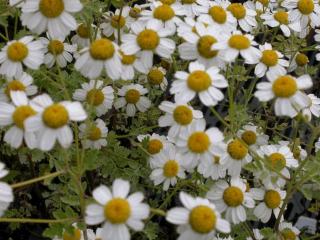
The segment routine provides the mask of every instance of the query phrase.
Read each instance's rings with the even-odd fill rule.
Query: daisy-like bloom
[[[222,132],[216,127],[212,127],[206,130],[206,123],[204,119],[200,119],[202,120],[195,121],[186,132],[181,133],[179,137],[176,142],[176,146],[180,149],[184,159],[187,170],[191,171],[193,169],[198,165],[200,161],[212,161],[214,155],[219,155],[224,152],[223,145],[223,141],[224,137]]]
[[[48,151],[52,149],[57,140],[63,148],[68,148],[71,144],[73,140],[73,133],[71,129],[68,124],[71,120],[76,122],[83,121],[87,118],[87,115],[81,104],[78,102],[63,101],[63,102],[54,103],[49,95],[45,94],[35,97],[30,103],[31,107],[39,113],[26,119],[24,123],[25,131],[28,132],[36,132],[38,139],[38,148],[43,151]]]
[[[157,21],[151,20],[145,24],[141,21],[137,21],[131,25],[131,30],[133,33],[128,34],[124,34],[121,39],[123,43],[121,46],[121,50],[124,54],[129,55],[135,54],[139,52],[141,53],[140,58],[146,69],[150,69],[153,64],[153,57],[154,53],[164,58],[170,58],[175,49],[175,42],[172,40],[166,37],[170,35],[170,30],[163,28],[161,23]]]
[[[144,84],[144,82],[148,82],[151,86],[155,86],[160,87],[161,90],[165,91],[168,85],[168,82],[166,76],[166,71],[163,67],[159,67],[153,66],[146,75],[140,77],[140,81],[141,79]]]
[[[220,101],[224,99],[224,95],[219,88],[226,88],[228,85],[228,83],[222,74],[219,73],[219,68],[212,66],[206,70],[205,66],[198,62],[191,62],[188,67],[189,73],[181,71],[176,72],[175,75],[176,80],[172,84],[170,89],[170,93],[175,95],[175,102],[188,102],[195,98],[196,95],[198,95],[202,103],[207,106],[215,106]]]
[[[291,75],[279,74],[275,74],[268,72],[267,74],[268,82],[261,82],[257,84],[257,91],[253,94],[262,102],[266,102],[271,100],[275,98],[275,103],[274,108],[276,116],[287,116],[291,118],[295,117],[300,110],[308,106],[309,106],[310,101],[308,97],[302,90],[310,88],[313,84],[310,76],[306,74],[296,78]]]
[[[50,39],[44,38],[40,38],[43,45],[46,48],[45,53],[44,62],[47,66],[49,68],[53,67],[55,63],[57,63],[59,67],[63,68],[67,66],[68,63],[72,62],[73,58],[72,53],[76,51],[77,49],[77,45],[71,45],[65,42],[64,42],[63,38],[51,39],[53,38],[47,37]]]
[[[182,6],[182,5],[177,2],[169,5],[170,4],[163,3],[160,1],[152,1],[151,8],[151,10],[145,10],[141,11],[141,15],[140,19],[143,21],[148,21],[152,20],[156,23],[159,24],[173,35],[174,34],[176,30],[176,25],[182,20],[178,17],[184,15],[184,10]]]
[[[227,221],[221,218],[220,213],[216,209],[215,205],[208,200],[200,197],[195,198],[181,191],[179,195],[180,200],[184,207],[176,207],[171,209],[167,212],[166,219],[169,222],[174,224],[179,225],[178,232],[180,233],[179,240],[188,240],[195,239],[208,240],[212,239],[215,235],[217,231],[224,233],[229,233],[231,229],[230,228],[230,223]]]
[[[91,32],[90,34],[90,29],[86,24],[82,23],[80,24],[79,24],[76,30],[76,33],[73,37],[72,35],[71,41],[72,43],[77,45],[81,47],[81,48],[85,47],[89,47],[90,43],[90,38]],[[93,30],[95,26],[93,24]]]
[[[219,153],[221,154],[215,154],[213,155],[211,160],[205,159],[201,160],[198,166],[197,171],[201,174],[206,178],[212,177],[211,178],[214,180],[216,180],[220,178],[224,178],[226,176],[226,172],[227,170],[225,166],[221,164],[220,160],[223,155],[223,153]],[[221,145],[223,146],[220,147],[226,147],[222,144]]]
[[[285,67],[289,67],[289,63],[287,60],[281,59],[283,58],[283,54],[278,51],[272,49],[272,45],[268,43],[263,44],[265,45],[260,45],[259,48],[261,50],[262,54],[258,64],[256,65],[255,70],[255,75],[260,78],[264,76],[267,72],[271,72],[274,74],[278,74],[278,75],[287,73]]]
[[[183,179],[186,177],[185,170],[183,165],[184,161],[181,154],[177,150],[174,145],[171,144],[166,146],[163,151],[150,159],[151,163],[152,173],[151,171],[150,179],[154,182],[155,186],[163,183],[163,190],[166,191],[169,189],[170,185],[172,186],[176,185],[178,178]]]
[[[14,198],[13,193],[11,186],[4,182],[0,181],[0,217],[4,215],[4,213],[7,209]],[[0,163],[0,179],[6,176],[9,172],[9,171],[5,169],[5,165],[1,162]]]
[[[73,99],[79,101],[88,103],[96,109],[96,115],[99,117],[105,114],[108,110],[112,108],[114,97],[114,91],[112,87],[110,86],[104,86],[103,81],[99,80],[90,80],[90,82],[88,83],[82,83],[81,86],[82,88],[75,91],[73,95]]]
[[[90,46],[81,50],[81,56],[77,60],[75,64],[75,68],[80,71],[83,76],[90,78],[95,78],[99,77],[104,70],[107,75],[113,80],[116,80],[120,78],[121,65],[120,56],[118,51],[119,47],[115,43],[110,40],[106,38],[101,38],[93,41]]]
[[[291,150],[293,154],[294,159],[298,160],[303,160],[307,157],[307,153],[305,149],[303,149],[299,143],[298,139],[297,139],[292,142],[288,141],[279,141],[278,144],[289,147]]]
[[[279,172],[283,176],[290,179],[290,173],[288,168],[296,168],[298,165],[298,161],[294,157],[292,152],[287,145],[265,145],[260,147],[260,148],[257,152],[260,156],[265,159],[265,166],[268,170],[266,173],[264,170],[255,173],[256,176],[261,178],[264,185],[273,185],[277,187],[282,187],[285,185],[286,181],[276,173]]]
[[[281,235],[283,239],[294,240],[299,240],[300,238],[299,239],[300,230],[293,226],[292,223],[282,221],[279,225],[279,229],[280,235]]]
[[[178,46],[179,55],[181,59],[188,60],[196,60],[201,63],[208,67],[214,66],[223,67],[225,64],[222,58],[221,51],[217,50],[211,50],[212,46],[213,47],[224,40],[223,35],[219,34],[220,30],[210,25],[205,27],[204,23],[196,22],[194,27],[190,27],[189,32],[184,26],[179,30],[180,34],[178,35],[186,41]],[[193,29],[195,29],[195,33]]]
[[[35,33],[40,34],[47,31],[52,38],[58,38],[60,37],[65,38],[69,33],[77,28],[77,24],[75,18],[71,15],[80,11],[81,11],[83,6],[79,0],[25,0],[25,1],[21,8],[22,12],[21,16],[22,24]]]
[[[269,136],[264,134],[263,133],[261,129],[260,129],[256,126],[252,124],[246,124],[248,125],[244,125],[237,133],[237,136],[241,139],[247,144],[249,148],[253,150],[257,150],[260,146],[265,145],[268,143]]]
[[[24,139],[24,141],[30,150],[31,149],[35,148],[37,144],[36,137],[34,133],[25,131],[25,120],[33,116],[37,113],[35,109],[29,105],[29,101],[25,93],[21,91],[12,91],[10,96],[13,104],[6,103],[4,102],[0,102],[0,126],[10,126],[9,130],[5,133],[4,137],[4,141],[8,143],[11,147],[15,148],[19,148],[22,144]]]
[[[308,96],[310,100],[308,107],[304,108],[302,111],[303,116],[304,116],[310,121],[312,119],[312,115],[313,115],[317,118],[319,118],[320,116],[320,98],[319,98],[313,94],[308,94]]]
[[[90,148],[97,149],[101,149],[101,148],[106,146],[107,142],[106,138],[108,133],[108,127],[107,129],[106,124],[103,120],[99,119],[96,119],[94,123],[95,124],[91,124],[88,126],[83,123],[79,126],[80,132],[80,136],[83,140],[82,139],[82,144],[85,149]]]
[[[97,228],[95,233],[92,229],[87,229],[87,234],[88,240],[102,240],[102,228]]]
[[[294,22],[295,21],[299,21],[301,26],[302,30],[307,28],[308,24],[309,25],[313,28],[320,26],[320,9],[319,2],[316,0],[284,0],[281,4],[281,5],[289,10],[289,19]]]
[[[120,50],[121,62],[121,69],[120,78],[124,80],[131,80],[134,78],[135,74],[135,69],[141,73],[146,74],[147,74],[148,70],[142,62],[141,62],[139,53],[131,55],[126,55],[121,51]]]
[[[20,91],[25,92],[26,95],[29,96],[35,95],[37,92],[37,86],[33,85],[33,77],[28,74],[24,72],[23,73],[23,74],[19,76],[19,75],[16,76],[11,78],[7,78],[7,82],[5,83],[0,91],[0,101],[2,101],[6,102],[10,101],[10,93],[13,91]]]
[[[225,165],[228,171],[228,174],[233,177],[239,177],[242,167],[248,163],[251,162],[252,158],[250,154],[249,153],[248,148],[243,142],[238,139],[232,139],[228,142],[226,150],[224,154],[220,159],[221,163],[221,164]]]
[[[84,240],[84,236],[83,231],[78,228],[77,225],[78,224],[72,224],[73,228],[72,230],[74,231],[70,232],[64,230],[62,235],[62,239],[61,237],[56,237],[52,239],[55,240]],[[89,230],[88,228],[87,232]]]
[[[128,6],[124,6],[121,12],[121,16],[120,13],[120,9],[116,9],[115,13],[111,12],[107,13],[104,17],[105,17],[107,21],[102,23],[100,26],[101,30],[102,28],[102,32],[105,36],[109,37],[113,35],[117,40],[119,37],[118,35],[122,36],[124,32],[125,29],[129,28],[132,22],[128,21],[129,11],[130,13],[130,7]],[[117,31],[120,30],[120,33]]]
[[[6,46],[1,49],[0,56],[0,74],[7,75],[5,76],[11,77],[23,74],[23,65],[31,69],[38,69],[43,62],[44,58],[43,50],[42,52],[43,46],[40,41],[33,41],[34,38],[31,36],[25,36],[18,40],[14,40],[7,42]]]
[[[183,9],[184,15],[188,17],[193,18],[200,15],[200,13],[205,12],[207,8],[207,1],[197,0],[179,0],[179,2],[181,5]]]
[[[170,126],[168,133],[168,137],[174,139],[178,137],[182,132],[187,131],[196,120],[203,118],[203,113],[198,110],[194,110],[193,107],[187,104],[178,102],[174,103],[168,101],[164,101],[159,105],[159,109],[166,113],[158,119],[160,127],[166,127]]]
[[[254,236],[256,240],[263,240],[264,238],[265,237],[261,234],[259,229],[252,229]],[[253,240],[252,237],[247,237],[246,240]]]
[[[270,220],[272,213],[274,214],[276,218],[278,217],[280,210],[281,205],[282,207],[283,200],[286,196],[286,192],[278,188],[276,188],[268,186],[269,187],[261,188],[251,188],[250,191],[251,195],[252,193],[252,198],[255,200],[261,201],[254,209],[254,215],[264,223],[268,222]]]
[[[303,68],[307,66],[309,62],[309,60],[308,56],[303,53],[299,52],[297,52],[292,58],[293,58],[290,62],[290,64],[288,68],[288,72],[291,72],[297,69],[298,67]],[[289,54],[288,58],[291,59],[291,56]]]
[[[251,32],[253,28],[257,27],[257,23],[255,17],[257,13],[254,9],[254,5],[252,2],[248,1],[243,4],[239,3],[232,3],[228,5],[227,10],[232,13],[233,16],[236,20],[241,29],[246,32]]]
[[[230,62],[234,62],[239,55],[239,54],[245,59],[245,63],[250,64],[255,64],[260,61],[258,60],[261,58],[262,54],[255,46],[258,44],[253,40],[254,38],[252,35],[248,34],[243,34],[239,31],[233,31],[226,39],[226,41],[222,42],[216,44],[211,47],[211,50],[218,49],[223,49],[221,53],[225,61]]]
[[[125,106],[126,106],[126,112],[127,116],[131,117],[135,116],[136,112],[136,109],[141,112],[145,112],[151,105],[151,101],[146,97],[142,95],[144,95],[148,93],[148,89],[144,88],[142,85],[138,84],[130,84],[123,86],[120,90],[119,88],[118,94],[120,97],[115,101],[114,106],[117,109],[121,108]]]
[[[217,210],[221,213],[225,212],[225,218],[230,222],[236,224],[240,223],[245,221],[247,216],[246,213],[246,208],[252,208],[255,206],[255,202],[251,197],[249,192],[245,192],[247,187],[245,182],[244,182],[239,178],[232,178],[230,184],[224,180],[220,180],[216,182],[214,186],[210,189],[206,195],[206,197],[213,202],[216,206]]]
[[[146,139],[148,139],[146,149],[150,155],[156,155],[163,151],[169,143],[168,142],[165,136],[162,136],[158,134],[154,133],[153,132],[151,136],[150,134],[144,135],[139,135],[137,138],[139,142],[143,142]]]
[[[116,240],[129,240],[130,238],[129,227],[135,231],[141,231],[144,227],[142,220],[147,218],[149,214],[149,206],[142,202],[144,197],[142,193],[138,192],[128,195],[130,190],[130,186],[129,182],[121,179],[117,179],[113,182],[111,192],[108,187],[102,185],[96,188],[93,192],[93,196],[98,204],[91,204],[86,207],[86,223],[90,225],[96,225],[104,222],[101,235],[103,240],[107,240],[111,239]]]
[[[299,21],[293,21],[289,19],[289,15],[286,11],[279,9],[280,10],[270,12],[268,11],[261,15],[260,17],[264,20],[264,24],[269,26],[273,28],[277,27],[281,27],[280,28],[283,34],[288,38],[291,34],[291,30],[295,32],[300,32],[301,30],[301,26]]]

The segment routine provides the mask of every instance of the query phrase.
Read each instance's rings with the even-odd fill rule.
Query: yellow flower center
[[[69,119],[69,115],[68,112],[64,106],[58,103],[50,106],[45,109],[42,115],[43,122],[49,127],[55,129],[59,128],[67,124]]]
[[[286,166],[286,160],[284,156],[280,153],[273,153],[269,156],[268,156],[267,160],[271,166],[271,167],[274,171],[275,169],[280,171],[281,170]]]
[[[244,158],[247,155],[248,151],[247,147],[242,143],[238,140],[234,140],[230,142],[227,147],[227,151],[232,158],[236,160],[240,160]]]
[[[289,22],[288,17],[288,13],[284,11],[280,10],[274,14],[274,19],[280,23],[281,24],[288,25]]]
[[[308,15],[312,13],[314,9],[314,4],[313,0],[299,0],[298,3],[298,8],[301,13],[305,15]]]
[[[78,35],[82,38],[89,38],[90,36],[90,29],[84,24],[80,24],[77,29],[76,31]]]
[[[72,234],[65,231],[63,234],[63,240],[80,240],[82,235],[81,232],[82,231],[78,229],[74,229],[73,233]]]
[[[15,125],[21,129],[24,129],[24,121],[28,118],[36,114],[36,111],[31,107],[27,105],[25,105],[17,107],[13,113],[12,119],[13,117],[13,123],[14,121]]]
[[[297,53],[295,60],[298,66],[305,66],[309,61],[308,57],[304,54],[303,53],[299,53],[298,55]]]
[[[212,160],[213,163],[216,164],[220,164],[220,157],[218,156],[214,156]]]
[[[218,51],[216,50],[211,50],[212,43],[213,44],[217,42],[217,41],[214,37],[207,35],[205,36],[200,37],[197,44],[197,48],[200,55],[205,58],[211,58],[215,57],[218,53]]]
[[[202,132],[198,131],[200,132],[195,132],[192,134],[191,135],[188,140],[188,147],[192,152],[197,153],[203,153],[209,149],[210,143],[211,145],[210,139],[206,133],[204,132]]]
[[[22,61],[26,58],[29,52],[28,48],[27,47],[24,43],[18,42],[13,42],[7,49],[7,55],[10,60],[15,62]]]
[[[165,177],[170,178],[176,177],[178,173],[179,169],[179,165],[177,161],[173,160],[168,160],[163,167],[163,173]]]
[[[174,11],[170,6],[171,5],[164,4],[155,8],[153,14],[154,18],[164,21],[167,21],[171,19],[175,16],[175,12]]]
[[[196,0],[181,0],[182,4],[192,4],[196,2]]]
[[[157,33],[157,32],[154,31],[149,29],[146,29],[139,33],[137,37],[137,42],[141,49],[146,50],[154,50],[158,45],[160,41],[160,39]]]
[[[87,92],[86,101],[90,104],[96,106],[101,105],[103,102],[105,98],[103,92],[99,89],[92,89]]]
[[[112,15],[111,22],[111,26],[114,28],[121,28],[125,25],[126,21],[124,17],[119,15],[114,15],[113,17]]]
[[[209,14],[215,22],[222,24],[226,22],[227,18],[227,14],[225,10],[220,6],[214,6],[210,8],[208,14],[209,12]]]
[[[266,7],[269,3],[269,0],[256,0],[259,2],[264,6]]]
[[[246,10],[244,6],[242,4],[238,3],[233,3],[231,4],[227,7],[227,11],[228,9],[236,19],[243,19],[246,15]]]
[[[244,199],[244,195],[240,188],[232,186],[229,187],[224,190],[223,197],[223,199],[226,204],[231,207],[236,207],[242,204],[242,203]]]
[[[197,71],[193,71],[188,77],[187,82],[188,87],[192,90],[196,92],[200,92],[208,89],[209,87],[212,83],[212,81],[209,75],[205,71],[199,70],[195,70]]]
[[[296,81],[290,76],[289,75],[285,75],[280,77],[275,80],[272,86],[272,89],[274,93],[277,97],[286,98],[288,98],[295,94],[298,88],[297,85]]]
[[[48,47],[49,52],[53,54],[54,55],[58,55],[62,53],[63,53],[64,49],[64,45],[63,42],[62,42],[58,40],[53,40],[49,42]]]
[[[278,53],[277,55],[276,51],[272,50],[264,50],[262,53],[261,62],[265,64],[266,66],[270,67],[275,66],[278,62]]]
[[[243,132],[241,136],[241,138],[247,145],[251,145],[256,143],[257,136],[255,132],[253,131],[248,130],[244,132]]]
[[[141,10],[140,8],[134,7],[132,8],[131,8],[129,12],[129,16],[133,18],[138,18],[140,14]]]
[[[49,18],[55,18],[61,15],[64,10],[64,4],[63,0],[40,0],[39,7],[40,12],[46,17]]]
[[[250,41],[246,36],[238,34],[234,34],[236,35],[231,36],[229,40],[228,39],[228,43],[230,47],[238,50],[242,50],[246,49],[250,47]]]
[[[204,205],[200,205],[198,206],[193,208],[190,213],[189,216],[189,222],[191,226],[194,231],[201,234],[205,234],[210,232],[215,229],[217,220],[215,212],[209,207]]]
[[[136,56],[134,55],[128,55],[122,54],[124,53],[120,51],[120,53],[122,57],[121,62],[122,60],[122,64],[126,65],[130,65],[133,64],[136,59]]]
[[[271,209],[275,209],[275,208],[279,207],[281,201],[281,197],[280,195],[277,191],[273,190],[269,190],[265,192],[264,201],[267,207]]]
[[[296,239],[296,235],[291,229],[287,228],[283,230],[282,230],[280,234],[281,234],[283,240],[294,240]]]
[[[104,208],[104,214],[106,219],[113,224],[120,224],[125,223],[130,216],[131,214],[131,208],[127,200],[120,198],[114,198],[107,203]]]
[[[148,82],[153,85],[158,85],[162,83],[163,82],[164,76],[163,72],[156,68],[154,68],[150,70],[147,76],[148,78]]]
[[[111,58],[114,54],[115,50],[113,45],[111,41],[105,38],[96,40],[92,43],[91,42],[90,51],[91,57],[97,60],[105,60]]]
[[[161,141],[157,139],[153,139],[148,142],[147,151],[151,154],[156,154],[160,152],[163,148],[163,145]]]
[[[96,126],[93,126],[90,130],[88,137],[89,140],[94,141],[98,140],[100,139],[102,134],[100,128]]]
[[[160,0],[161,3],[165,4],[170,5],[176,2],[176,0]]]
[[[173,115],[174,120],[181,125],[186,125],[190,124],[193,119],[193,115],[192,110],[188,107],[183,105],[179,105],[181,106],[177,106],[174,110]]]
[[[14,81],[10,81],[7,85],[7,86],[5,90],[5,94],[10,98],[10,92],[13,91],[25,91],[26,88],[24,84],[18,80],[12,80]]]
[[[129,103],[134,104],[138,102],[140,98],[140,93],[139,91],[134,89],[131,89],[127,91],[125,97],[125,98],[128,104]]]

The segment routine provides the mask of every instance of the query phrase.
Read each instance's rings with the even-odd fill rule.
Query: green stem
[[[31,223],[44,224],[61,223],[66,222],[79,220],[77,218],[73,218],[55,219],[41,219],[23,218],[0,218],[0,222],[15,223]]]
[[[166,212],[160,209],[152,208],[150,208],[150,212],[157,215],[165,217],[166,216]]]

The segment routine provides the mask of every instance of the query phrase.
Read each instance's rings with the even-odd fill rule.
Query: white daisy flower
[[[211,47],[211,50],[215,50],[222,49],[221,53],[225,61],[230,62],[234,62],[239,55],[239,54],[245,59],[245,63],[250,64],[255,64],[258,62],[262,55],[262,53],[255,47],[257,44],[254,40],[253,36],[249,34],[243,34],[239,31],[235,31],[230,34],[229,33],[225,33],[229,35],[227,36],[226,41],[222,42],[216,44]]]
[[[182,132],[187,131],[196,120],[204,118],[202,112],[198,110],[194,110],[193,107],[187,104],[178,102],[174,103],[168,101],[164,101],[159,105],[159,109],[166,113],[162,116],[158,120],[160,127],[166,127],[170,126],[168,133],[168,138],[174,139],[178,137]]]
[[[174,224],[179,225],[178,232],[180,233],[179,240],[188,240],[195,239],[208,240],[212,239],[215,235],[217,231],[224,233],[229,233],[231,229],[230,228],[230,223],[220,217],[220,213],[216,209],[215,205],[208,200],[200,197],[195,198],[181,191],[179,197],[184,207],[176,207],[171,209],[167,212],[166,219],[169,222]]]
[[[152,86],[160,87],[161,91],[165,91],[168,85],[168,81],[166,77],[166,70],[162,67],[161,67],[153,66],[146,75],[142,75],[139,79],[143,83],[147,82]]]
[[[78,224],[72,224],[73,228],[73,232],[69,232],[65,230],[63,232],[62,237],[56,237],[52,239],[54,240],[84,240],[84,235],[83,231],[78,228],[77,225]]]
[[[250,124],[245,125],[237,132],[237,136],[241,139],[247,144],[249,148],[253,150],[257,150],[260,146],[268,144],[269,136],[264,134],[263,133],[261,129],[260,129],[256,126],[250,123]]]
[[[135,54],[139,52],[141,53],[140,58],[146,69],[150,69],[153,64],[153,57],[154,53],[164,58],[170,58],[175,49],[175,42],[167,37],[170,33],[168,30],[163,28],[161,23],[156,21],[151,20],[146,24],[140,21],[137,21],[131,25],[131,30],[133,33],[128,34],[124,34],[121,39],[123,43],[121,46],[121,50],[124,54],[129,55]]]
[[[228,85],[228,83],[223,75],[219,73],[219,68],[213,66],[207,69],[203,65],[198,62],[191,62],[188,67],[189,73],[181,71],[176,71],[175,76],[176,80],[172,84],[170,89],[170,93],[175,95],[174,97],[176,102],[188,102],[195,98],[196,95],[198,95],[202,103],[207,106],[215,106],[220,101],[224,99],[224,95],[219,88],[226,88]]]
[[[131,55],[126,55],[122,52],[120,50],[121,62],[121,69],[120,78],[124,80],[132,80],[135,76],[135,70],[139,71],[141,73],[147,74],[148,70],[142,62],[141,62],[139,53]]]
[[[295,240],[299,240],[300,238],[299,239],[300,230],[292,225],[292,223],[286,222],[281,222],[279,225],[279,231],[281,236],[285,239]]]
[[[87,118],[87,115],[81,104],[78,102],[62,101],[64,102],[54,103],[49,95],[45,94],[35,97],[30,103],[31,107],[38,112],[37,114],[28,118],[24,123],[25,128],[26,132],[36,132],[38,139],[38,148],[43,151],[48,151],[52,149],[57,140],[63,148],[68,148],[71,144],[73,140],[73,134],[71,129],[68,124],[71,120],[76,122],[83,121]]]
[[[96,115],[99,117],[105,114],[108,110],[112,108],[114,97],[114,91],[112,87],[110,86],[104,86],[103,81],[99,80],[90,80],[90,82],[88,83],[82,83],[81,86],[82,88],[75,91],[72,98],[78,101],[85,102],[89,104],[94,107],[96,111]]]
[[[96,119],[94,123],[87,126],[87,125],[83,123],[79,126],[80,132],[80,138],[82,138],[82,144],[85,149],[89,148],[96,149],[100,149],[103,147],[107,146],[107,142],[106,138],[108,133],[108,127],[107,129],[106,124],[103,120],[99,119]]]
[[[201,174],[206,178],[212,177],[211,178],[214,180],[216,180],[220,178],[224,178],[226,175],[226,170],[227,172],[226,166],[221,164],[220,160],[223,155],[223,153],[218,153],[220,154],[215,153],[217,154],[213,154],[212,158],[210,161],[207,159],[205,159],[201,160],[198,166],[197,171]],[[221,145],[225,148],[225,147],[222,143]]]
[[[102,230],[104,229],[100,228],[97,228],[95,233],[92,229],[87,229],[87,234],[88,240],[100,240],[98,239],[102,240]]]
[[[221,164],[226,166],[229,175],[233,177],[239,177],[240,175],[241,170],[243,166],[252,161],[252,157],[249,153],[248,147],[238,139],[232,139],[227,143],[227,147],[226,150],[220,160]]]
[[[36,85],[33,85],[33,80],[32,76],[31,76],[25,72],[23,72],[20,76],[18,75],[14,77],[8,77],[6,82],[3,86],[0,91],[0,101],[8,102],[11,100],[10,97],[10,93],[13,91],[20,91],[24,92],[27,96],[31,96],[36,94],[38,89]]]
[[[116,240],[129,240],[130,238],[129,227],[135,231],[141,231],[144,227],[142,220],[147,218],[149,215],[149,206],[142,202],[144,197],[141,192],[136,192],[128,196],[130,190],[130,186],[129,182],[121,179],[116,179],[112,185],[112,190],[102,184],[93,191],[93,196],[98,204],[91,204],[86,207],[86,217],[85,219],[87,224],[92,225],[103,223],[103,229],[101,235],[103,240],[107,240],[111,239]]]
[[[126,106],[126,112],[127,116],[132,117],[136,114],[136,109],[137,109],[141,112],[145,112],[151,105],[151,101],[146,97],[142,95],[148,94],[148,90],[141,85],[139,84],[130,84],[123,86],[120,90],[119,88],[118,94],[120,97],[115,101],[114,106],[117,109],[121,108],[125,106]]]
[[[224,180],[220,180],[216,182],[214,186],[210,189],[206,195],[206,197],[213,202],[216,206],[217,210],[221,213],[225,212],[225,218],[230,222],[236,224],[246,221],[247,216],[246,212],[246,208],[253,208],[255,205],[255,203],[248,192],[246,192],[246,183],[239,178],[232,178],[230,184]]]
[[[209,68],[213,65],[219,67],[224,67],[225,63],[224,64],[223,56],[219,50],[212,50],[211,48],[220,43],[224,41],[224,34],[219,34],[221,30],[217,28],[210,25],[205,27],[204,23],[197,22],[189,31],[183,27],[179,30],[181,39],[182,38],[186,41],[178,46],[179,55],[181,59],[186,60],[196,60]],[[195,33],[193,29],[195,29]]]
[[[308,155],[305,149],[303,149],[299,143],[299,139],[295,139],[293,142],[287,141],[279,141],[278,144],[289,147],[291,150],[293,154],[294,159],[298,160],[304,160],[307,156]]]
[[[267,72],[271,72],[274,74],[278,74],[278,75],[287,73],[285,67],[289,67],[289,63],[287,60],[281,59],[283,58],[283,54],[278,51],[272,49],[272,45],[268,43],[263,44],[265,45],[260,45],[259,48],[261,51],[262,55],[258,63],[255,68],[255,75],[260,78],[262,78],[266,73]]]
[[[255,239],[258,240],[263,240],[264,238],[264,236],[260,233],[260,229],[252,229],[254,236]],[[253,240],[252,237],[247,237],[246,240]]]
[[[12,91],[10,97],[11,95],[12,104],[7,103],[3,102],[0,102],[0,126],[10,126],[9,130],[5,133],[4,137],[4,141],[14,148],[18,148],[25,142],[28,148],[32,149],[36,147],[37,145],[36,137],[34,133],[26,131],[25,125],[25,121],[29,118],[37,114],[36,110],[31,106],[30,107],[29,101],[25,93],[21,91]]]
[[[174,145],[169,144],[165,147],[162,152],[154,156],[150,159],[152,172],[151,171],[150,179],[154,182],[155,186],[163,183],[163,190],[166,191],[169,189],[170,185],[175,186],[179,178],[184,179],[186,176],[184,166],[184,161],[181,154],[177,150]]]
[[[208,4],[206,2],[208,1],[196,0],[178,0],[179,4],[180,3],[183,10],[185,16],[192,18],[196,17],[194,16],[199,16],[200,13],[206,11],[207,7]],[[204,4],[206,5],[203,5]]]
[[[291,72],[295,70],[299,67],[300,68],[304,68],[308,66],[309,60],[308,56],[300,52],[298,52],[293,56],[291,57],[289,54],[288,58],[291,59],[290,64],[288,68],[288,72]]]
[[[43,47],[42,43],[39,41],[32,41],[35,39],[31,36],[25,36],[18,40],[14,40],[7,42],[6,46],[1,49],[0,56],[0,74],[7,75],[5,76],[12,77],[18,75],[23,75],[23,65],[31,69],[38,69],[41,64],[42,64],[44,60]]]
[[[309,100],[309,105],[305,108],[302,111],[303,116],[304,116],[310,121],[312,119],[312,115],[313,115],[317,118],[319,118],[320,116],[320,98],[319,98],[313,94],[308,94]]]
[[[290,75],[280,74],[276,74],[269,72],[267,74],[268,82],[261,82],[257,84],[257,91],[253,94],[262,102],[266,102],[271,100],[275,98],[275,104],[274,108],[276,116],[287,116],[291,118],[295,117],[300,110],[308,106],[309,106],[310,101],[308,97],[302,90],[312,87],[313,83],[311,77],[308,75],[303,75],[297,78]]]
[[[5,212],[8,208],[11,202],[13,202],[14,198],[13,191],[11,187],[11,186],[4,182],[0,181],[0,217],[4,215]],[[0,179],[6,176],[9,172],[9,171],[5,169],[5,165],[1,162],[0,163]]]
[[[272,212],[277,219],[278,216],[280,211],[280,207],[281,207],[283,203],[283,199],[285,198],[286,194],[286,192],[279,189],[277,188],[268,187],[264,188],[251,188],[250,191],[251,195],[252,193],[252,198],[256,200],[261,201],[254,209],[254,215],[260,220],[264,223],[268,222],[270,219],[272,214]]]
[[[73,37],[72,35],[71,41],[74,45],[75,44],[81,48],[90,46],[90,35],[91,37],[90,27],[89,27],[84,23],[82,23],[77,26],[76,33]],[[96,26],[94,25],[90,25],[92,26],[92,30],[95,30]],[[100,38],[100,34],[98,30],[97,37]]]
[[[47,66],[49,68],[53,67],[55,63],[57,63],[59,67],[63,68],[67,66],[67,64],[72,62],[73,58],[72,53],[76,51],[77,50],[77,46],[75,45],[71,45],[67,43],[64,42],[63,38],[51,39],[53,38],[47,37],[50,39],[44,38],[40,38],[41,41],[43,45],[46,49],[45,53],[44,62]]]
[[[22,25],[25,26],[33,32],[37,34],[40,34],[47,31],[52,38],[58,38],[60,37],[65,38],[69,33],[77,28],[77,24],[73,14],[78,12],[82,10],[83,6],[79,0],[26,0],[22,6],[21,10],[22,12],[21,17]]]
[[[269,26],[273,28],[278,27],[280,27],[281,30],[284,35],[284,36],[289,37],[291,34],[291,30],[295,32],[300,32],[301,30],[300,22],[296,20],[297,21],[292,21],[289,17],[289,13],[283,10],[279,9],[277,11],[273,11],[271,12],[267,11],[259,16],[264,20],[264,24]]]
[[[218,155],[218,156],[224,152],[223,145],[223,141],[224,137],[222,132],[216,127],[212,127],[206,130],[206,123],[204,119],[199,120],[194,122],[186,132],[182,132],[179,137],[175,142],[180,151],[183,156],[187,170],[190,171],[196,167],[202,161],[212,161],[214,155]]]
[[[144,135],[138,135],[137,138],[139,142],[143,142],[146,139],[148,139],[147,145],[146,149],[150,155],[156,155],[163,151],[167,146],[169,144],[166,137],[155,133],[152,133],[152,135],[148,134]]]
[[[239,3],[232,3],[228,5],[227,10],[232,13],[233,16],[236,20],[239,26],[243,31],[247,32],[251,32],[253,28],[257,27],[257,23],[255,17],[257,15],[254,4],[252,2],[248,1],[243,4]]]

